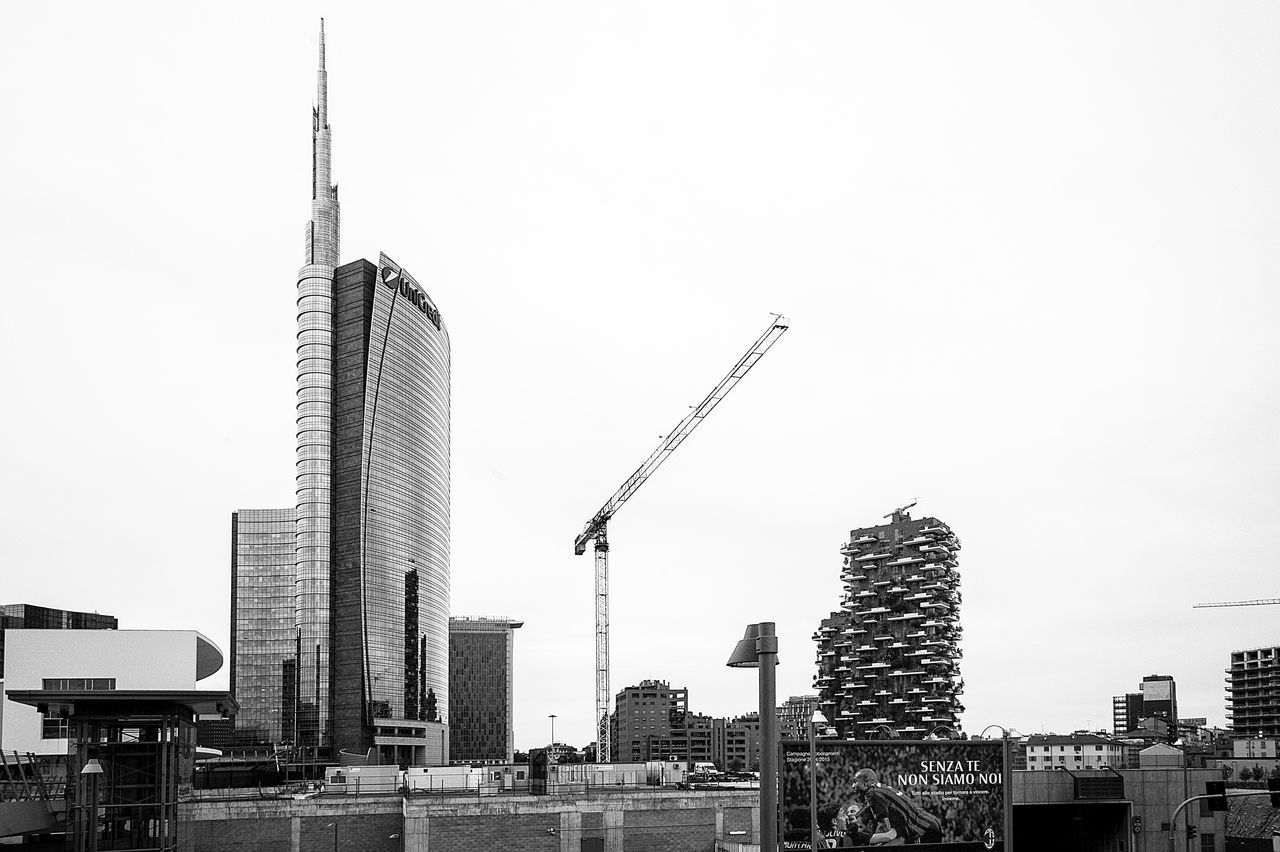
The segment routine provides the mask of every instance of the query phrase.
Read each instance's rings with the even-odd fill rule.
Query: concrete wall
[[[483,852],[495,849],[516,849],[534,852],[581,852],[583,839],[599,839],[605,852],[715,852],[719,843],[759,841],[758,795],[753,791],[653,791],[641,793],[611,793],[594,797],[507,795],[492,797],[350,797],[186,803],[180,807],[179,848],[187,852],[237,852],[251,849],[266,852],[298,852],[335,846],[340,850],[379,852]]]
[[[1205,782],[1222,778],[1218,769],[1159,769],[1119,770],[1124,779],[1124,801],[1076,801],[1072,775],[1064,771],[1052,772],[1014,772],[1013,796],[1016,817],[1021,808],[1044,805],[1076,807],[1086,822],[1091,809],[1126,807],[1127,811],[1125,820],[1126,848],[1138,852],[1168,852],[1168,821],[1174,809],[1188,797],[1205,794]],[[1195,802],[1183,809],[1177,821],[1178,838],[1176,849],[1201,851],[1200,837],[1190,847],[1185,843],[1185,819],[1187,815],[1202,835],[1214,835],[1214,849],[1218,852],[1225,850],[1226,819],[1224,814],[1202,814],[1201,803]],[[1105,771],[1083,771],[1073,773],[1081,777],[1106,777],[1112,774]],[[1015,841],[1019,850],[1027,849],[1030,839],[1022,836],[1015,830]],[[1134,832],[1134,817],[1141,821],[1141,832]]]

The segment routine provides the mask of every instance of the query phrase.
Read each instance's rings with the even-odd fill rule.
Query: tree
[[[515,751],[513,757],[513,762],[517,764],[527,764],[530,760],[528,752]]]
[[[1238,777],[1242,781],[1248,781],[1253,779],[1253,771],[1248,767],[1240,767]]]

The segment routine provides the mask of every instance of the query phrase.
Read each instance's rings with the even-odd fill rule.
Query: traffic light
[[[1186,836],[1188,840],[1194,840],[1198,835],[1198,827],[1194,825],[1188,825],[1186,828]]]
[[[1206,781],[1206,794],[1211,798],[1208,798],[1208,807],[1211,812],[1222,811],[1228,811],[1228,804],[1226,794],[1226,786],[1225,781]]]
[[[1270,803],[1273,808],[1280,808],[1280,777],[1271,777],[1267,779],[1267,788],[1270,794]]]

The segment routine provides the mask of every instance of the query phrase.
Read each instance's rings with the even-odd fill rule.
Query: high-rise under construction
[[[894,511],[886,524],[851,530],[849,541],[842,546],[844,593],[839,610],[823,620],[814,638],[818,645],[816,684],[820,708],[843,738],[863,738],[893,735],[909,738],[958,734],[963,684],[959,671],[961,627],[959,622],[960,582],[956,557],[961,545],[949,526],[933,517],[913,520],[904,508]]]

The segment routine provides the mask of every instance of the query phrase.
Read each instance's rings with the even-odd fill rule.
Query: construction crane
[[[597,762],[607,763],[610,759],[609,703],[610,699],[608,557],[607,525],[610,519],[725,397],[789,328],[789,320],[774,313],[774,320],[699,405],[693,407],[652,453],[591,518],[574,542],[574,555],[583,555],[589,543],[594,541],[595,569],[595,630],[596,634],[595,715],[597,726]]]
[[[1226,607],[1263,605],[1273,605],[1280,604],[1280,598],[1276,599],[1259,599],[1239,601],[1221,602],[1212,602],[1195,604],[1192,608],[1203,608]]]

